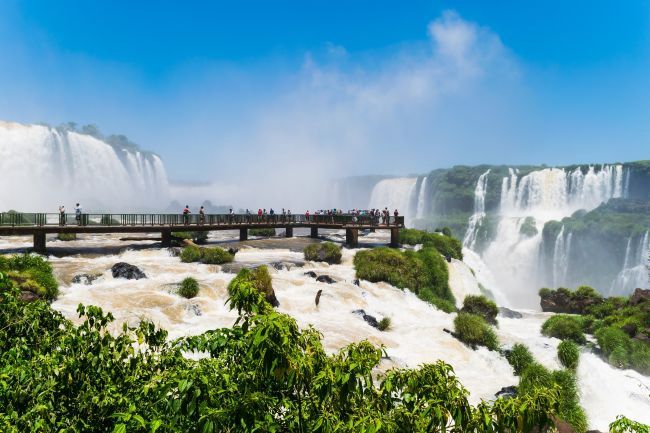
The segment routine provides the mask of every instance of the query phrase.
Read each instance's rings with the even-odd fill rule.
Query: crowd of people
[[[313,213],[308,210],[304,213],[304,221],[309,222],[317,222],[322,221],[323,217],[331,217],[331,222],[334,222],[334,217],[341,216],[351,216],[352,223],[359,223],[368,222],[375,225],[383,224],[388,225],[391,221],[390,219],[391,213],[387,206],[383,210],[374,208],[369,210],[353,209],[345,212],[341,209],[334,208],[330,209],[320,209],[313,212]],[[227,216],[227,222],[231,223],[275,222],[292,222],[296,220],[290,209],[282,208],[281,212],[276,212],[274,209],[258,208],[256,214],[247,207],[243,214],[236,214],[231,207]],[[187,204],[182,212],[184,225],[189,225],[192,212]],[[198,223],[203,226],[206,221],[206,214],[204,206],[201,206],[198,211],[199,218]],[[396,222],[400,212],[396,209],[392,212]]]

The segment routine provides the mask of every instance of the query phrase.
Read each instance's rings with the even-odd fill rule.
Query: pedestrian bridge
[[[78,222],[73,214],[43,213],[21,213],[9,212],[0,214],[0,236],[23,235],[32,235],[34,242],[34,252],[46,253],[46,234],[73,233],[103,234],[108,233],[161,233],[162,247],[171,247],[172,232],[191,231],[239,230],[239,240],[248,240],[248,229],[263,228],[278,228],[285,229],[286,237],[293,237],[293,228],[310,228],[311,237],[318,237],[319,229],[346,230],[346,244],[350,247],[358,247],[358,232],[365,229],[380,230],[389,230],[391,234],[390,247],[397,247],[399,230],[404,227],[404,216],[390,217],[386,223],[379,218],[366,215],[341,214],[333,215],[285,215],[207,214],[203,216],[196,214],[185,215],[176,214],[83,214]]]

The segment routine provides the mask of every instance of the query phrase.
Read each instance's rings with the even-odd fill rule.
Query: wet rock
[[[506,318],[510,318],[519,319],[523,317],[523,315],[517,311],[511,310],[505,307],[499,307],[499,315]]]
[[[230,254],[234,256],[239,250],[239,249],[231,247],[227,250]]]
[[[182,249],[178,247],[171,247],[167,249],[170,253],[172,257],[179,257],[182,251]]]
[[[186,310],[193,313],[197,316],[202,316],[202,310],[201,310],[199,305],[197,304],[190,304],[186,306]]]
[[[512,398],[516,397],[518,388],[517,386],[505,386],[507,387],[502,387],[500,391],[499,391],[494,395],[498,398],[500,397],[507,398]]]
[[[319,289],[315,298],[315,305],[318,306],[319,304],[320,298],[322,294],[322,289]]]
[[[327,275],[321,275],[316,278],[316,280],[319,282],[330,284],[332,284],[336,282],[334,279]]]
[[[303,274],[312,278],[317,278],[317,274],[313,271],[308,271]]]
[[[356,314],[362,317],[366,323],[375,328],[378,328],[379,324],[377,320],[374,316],[366,314],[366,313],[363,309],[353,310],[353,314]]]
[[[360,280],[358,279],[354,279],[353,282],[354,285],[359,286],[360,286]]]
[[[584,297],[572,296],[571,292],[565,289],[560,289],[549,291],[540,295],[540,305],[543,312],[549,312],[571,314],[586,314],[589,307],[602,303],[603,299],[599,297],[587,296]]]
[[[80,274],[74,276],[71,281],[72,283],[79,284],[90,285],[102,275],[100,274]]]
[[[282,262],[274,262],[270,263],[271,266],[277,270],[284,270],[282,269],[290,270],[296,267],[301,265],[293,262],[288,262],[284,261]]]
[[[276,308],[280,306],[279,300],[277,298],[273,289],[271,289],[271,291],[266,293],[265,296],[266,301],[269,302],[272,306]]]
[[[35,293],[30,291],[24,290],[22,290],[19,299],[24,302],[31,302],[39,300],[41,298]]]
[[[136,266],[129,264],[125,262],[120,262],[112,266],[111,271],[114,278],[137,279],[147,278],[146,274]]]
[[[443,332],[445,332],[451,335],[453,334],[453,332],[447,328],[443,328]]]
[[[644,301],[650,300],[650,289],[646,289],[636,288],[632,295],[630,296],[629,300],[629,304],[634,306]]]

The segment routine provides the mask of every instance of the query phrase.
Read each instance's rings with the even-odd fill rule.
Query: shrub
[[[324,242],[320,243],[309,244],[304,250],[304,254],[305,260],[324,262],[331,264],[340,264],[342,255],[341,247],[331,242]]]
[[[206,264],[220,264],[232,262],[234,257],[230,252],[218,247],[204,248],[191,245],[184,248],[183,249],[180,256],[182,263],[200,262]]]
[[[526,217],[524,221],[520,227],[519,233],[527,237],[532,237],[538,234],[539,232],[537,228],[536,223],[534,218],[529,216],[530,217]]]
[[[276,233],[274,228],[253,228],[248,230],[248,234],[251,236],[264,237],[271,237],[275,236]]]
[[[443,309],[450,311],[454,310],[455,301],[448,284],[448,273],[447,264],[439,253],[433,248],[425,247],[418,251],[403,251],[382,247],[357,252],[354,258],[354,264],[357,278],[363,279],[373,282],[383,281],[402,289],[407,288],[415,293],[422,299],[438,306],[444,305]],[[437,300],[445,301],[444,303]]]
[[[58,233],[57,235],[57,239],[60,241],[72,241],[77,239],[77,234],[75,233]]]
[[[632,368],[644,374],[650,374],[650,346],[646,343],[630,338],[623,330],[610,326],[606,326],[599,329],[595,335],[603,354],[609,363],[619,368]]]
[[[408,229],[400,229],[399,238],[401,244],[413,245],[422,244],[436,249],[441,254],[446,256],[448,255],[459,260],[462,260],[462,243],[457,239],[449,235],[437,233],[431,233],[424,231],[413,229]]]
[[[546,320],[542,326],[542,334],[551,337],[558,338],[564,340],[568,339],[580,344],[584,344],[586,341],[582,328],[582,322],[580,317],[561,314],[553,316]]]
[[[4,256],[0,256],[0,272],[6,272],[8,277],[19,289],[32,292],[47,300],[52,300],[58,296],[58,284],[53,275],[53,271],[49,262],[40,256],[36,255],[24,254],[25,255]]]
[[[190,277],[186,277],[188,278],[183,279],[179,286],[178,291],[179,295],[189,299],[194,297],[198,294],[199,290],[199,285],[196,279]]]
[[[389,329],[391,325],[391,319],[388,317],[384,317],[379,321],[377,329],[380,331],[385,331]]]
[[[233,296],[237,291],[249,286],[253,288],[264,297],[265,300],[270,304],[277,307],[279,303],[275,295],[272,285],[272,279],[266,266],[261,266],[252,270],[248,269],[242,269],[230,283],[228,287],[229,296]]]
[[[496,324],[497,322],[496,318],[498,313],[497,305],[486,297],[482,295],[467,295],[463,302],[462,312],[465,312],[478,315],[482,317],[490,324]]]
[[[608,358],[608,362],[612,365],[618,368],[624,369],[629,367],[629,362],[628,351],[623,347],[616,347],[610,354]]]
[[[557,355],[560,362],[564,367],[573,370],[577,368],[579,360],[580,355],[580,351],[578,346],[574,342],[570,340],[563,340],[558,346],[557,351]]]
[[[461,312],[460,311],[454,320],[454,328],[456,336],[462,341],[472,346],[479,345],[484,346],[491,350],[498,350],[498,341],[496,335],[482,317],[472,314]]]
[[[190,240],[197,244],[203,244],[207,242],[208,236],[208,231],[185,231],[183,232],[172,232],[172,237],[179,239],[183,239]]]
[[[510,364],[513,368],[515,375],[521,375],[524,370],[531,364],[534,362],[534,358],[529,349],[524,345],[516,342],[510,351],[506,352],[506,358]]]

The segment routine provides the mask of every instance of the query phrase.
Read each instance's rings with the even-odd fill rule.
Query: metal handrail
[[[388,224],[380,217],[372,217],[368,215],[343,214],[329,215],[314,215],[294,214],[290,215],[276,214],[272,215],[242,214],[153,214],[149,213],[131,214],[81,214],[78,220],[75,214],[41,213],[27,213],[5,212],[0,214],[0,226],[11,227],[76,226],[124,227],[129,226],[168,226],[181,228],[189,226],[252,225],[263,225],[285,226],[293,224],[310,225],[365,226],[398,225],[404,225],[404,216],[389,216]]]

